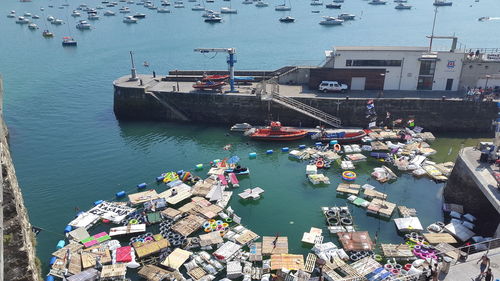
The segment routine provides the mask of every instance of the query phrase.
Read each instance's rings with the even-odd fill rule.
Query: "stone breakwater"
[[[180,115],[187,117],[192,122],[230,124],[247,122],[253,125],[263,125],[269,120],[278,120],[288,126],[306,126],[311,127],[319,125],[318,121],[272,101],[262,99],[251,91],[241,93],[229,94],[195,91],[188,85],[180,87],[180,91],[176,91],[171,87],[163,87],[162,91],[146,90],[148,86],[139,86],[128,83],[122,83],[123,77],[114,82],[114,111],[117,118],[123,120],[186,121]],[[492,121],[497,118],[498,109],[495,102],[484,102],[478,103],[459,100],[450,100],[415,98],[403,99],[376,99],[375,104],[379,119],[385,118],[386,112],[390,112],[393,118],[414,118],[418,125],[434,132],[492,132]],[[366,116],[366,106],[368,99],[309,97],[293,97],[299,101],[340,118],[344,127],[366,127],[368,123]],[[147,91],[154,93],[155,97],[147,93]],[[175,108],[179,112],[174,112],[171,108]]]

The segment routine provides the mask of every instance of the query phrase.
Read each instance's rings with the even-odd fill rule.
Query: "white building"
[[[354,47],[342,46],[340,47],[335,47],[331,50],[326,51],[326,61],[323,67],[326,68],[342,69],[350,73],[350,90],[364,90],[367,77],[362,75],[356,76],[356,69],[369,69],[386,70],[376,75],[384,76],[383,83],[383,90],[447,90],[454,91],[458,90],[459,83],[463,62],[466,54],[460,51],[450,52],[428,52],[428,47]],[[362,74],[364,71],[357,71]]]

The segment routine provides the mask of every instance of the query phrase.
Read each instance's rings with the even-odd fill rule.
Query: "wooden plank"
[[[149,281],[160,281],[165,280],[166,277],[174,277],[175,273],[158,267],[153,265],[145,265],[138,271],[138,275],[143,278]],[[177,276],[179,281],[181,276]],[[179,275],[178,272],[177,275]]]
[[[245,231],[236,238],[235,237],[235,241],[242,245],[246,245],[246,244],[259,238],[260,236],[248,229],[245,230]]]
[[[384,201],[387,197],[387,194],[377,191],[373,189],[366,189],[364,192],[364,196],[367,198],[373,198],[384,199]]]
[[[279,237],[265,236],[263,237],[262,248],[262,253],[265,257],[266,256],[273,254],[287,254],[288,252],[288,238],[286,237]]]
[[[81,256],[79,253],[73,253],[72,255],[71,253],[70,261],[68,267],[68,272],[69,272],[74,275],[80,273],[82,269],[82,265]]]
[[[201,227],[205,221],[205,219],[199,216],[195,215],[188,215],[190,216],[184,218],[180,220],[172,226],[172,230],[184,236],[188,236],[195,231]]]
[[[451,234],[447,233],[423,233],[424,238],[431,244],[435,244],[444,243],[453,244],[457,243],[457,241]]]
[[[373,243],[370,238],[369,233],[365,231],[359,232],[338,232],[337,234],[343,246],[346,251],[365,251],[373,249]]]
[[[357,184],[354,184],[340,183],[336,189],[337,193],[345,194],[349,194],[358,195],[360,191],[361,186]]]
[[[101,279],[104,278],[124,277],[126,274],[126,264],[114,264],[112,265],[105,265],[102,267],[101,274]]]
[[[317,257],[316,255],[312,253],[308,253],[305,264],[304,268],[304,272],[305,271],[309,273],[312,273],[315,267],[315,263],[317,259]]]
[[[271,256],[271,270],[276,270],[284,268],[291,270],[303,270],[304,268],[304,260],[302,255],[286,254],[274,254],[272,255]]]
[[[169,267],[176,270],[190,257],[192,253],[188,251],[180,249],[181,248],[176,248],[170,255],[166,257],[166,258],[161,264],[167,267]]]
[[[381,244],[382,249],[384,256],[385,256],[389,258],[407,258],[412,257],[414,256],[411,250],[408,245],[404,244],[398,244],[400,245],[392,244]]]

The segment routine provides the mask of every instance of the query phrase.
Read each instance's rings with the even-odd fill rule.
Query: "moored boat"
[[[289,23],[291,23],[295,21],[295,18],[294,18],[290,16],[285,16],[287,17],[283,17],[279,19],[280,22]]]
[[[77,41],[75,40],[71,37],[63,37],[62,46],[77,46]]]
[[[331,4],[326,4],[325,7],[331,9],[341,9],[341,4],[329,3]]]
[[[229,75],[204,75],[202,79],[202,81],[223,81],[228,79],[229,77]],[[206,17],[209,18],[217,15],[213,15],[213,16]]]
[[[366,136],[367,136],[367,132],[364,130],[357,131],[351,132],[346,132],[344,131],[332,133],[328,133],[324,130],[321,130],[321,131],[317,133],[312,135],[311,138],[314,140],[325,142],[332,141],[337,141],[337,142],[342,144],[347,143],[352,143],[361,142],[362,138]]]
[[[46,38],[53,38],[54,34],[48,30],[44,30],[42,34],[43,37]]]
[[[274,121],[267,127],[253,130],[253,129],[247,132],[249,137],[256,140],[277,141],[288,141],[302,139],[309,133],[305,130],[295,129],[287,127],[283,127],[279,121]]]
[[[196,83],[192,85],[193,88],[203,90],[212,90],[221,89],[225,84],[225,82],[218,82],[208,81],[204,82],[198,81]]]

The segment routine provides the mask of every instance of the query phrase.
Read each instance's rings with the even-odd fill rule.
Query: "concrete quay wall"
[[[476,226],[474,232],[484,236],[489,236],[500,237],[500,206],[498,202],[499,193],[496,186],[496,182],[489,171],[489,164],[478,163],[480,152],[468,147],[463,149],[457,158],[455,165],[444,189],[443,194],[445,203],[451,203],[463,205],[465,213],[470,213],[479,219],[475,222]]]
[[[288,126],[315,126],[320,125],[318,121],[271,101],[261,100],[259,96],[248,94],[223,94],[199,92],[154,91],[155,95],[165,102],[176,108],[194,122],[229,124],[245,122],[255,125],[264,125],[265,121],[271,119],[278,120]],[[409,98],[407,99],[375,99],[376,110],[379,116],[379,120],[385,118],[386,112],[390,112],[393,118],[414,118],[419,126],[431,131],[492,132],[492,120],[496,119],[498,110],[494,102],[485,102],[477,103],[458,100],[449,100]],[[117,118],[121,120],[142,120],[175,121],[179,118],[166,107],[145,92],[145,88],[121,86],[115,82],[114,87],[114,111]],[[366,127],[368,123],[366,119],[366,109],[367,99],[360,99],[312,98],[296,98],[297,100],[330,114],[341,118],[343,127]]]

